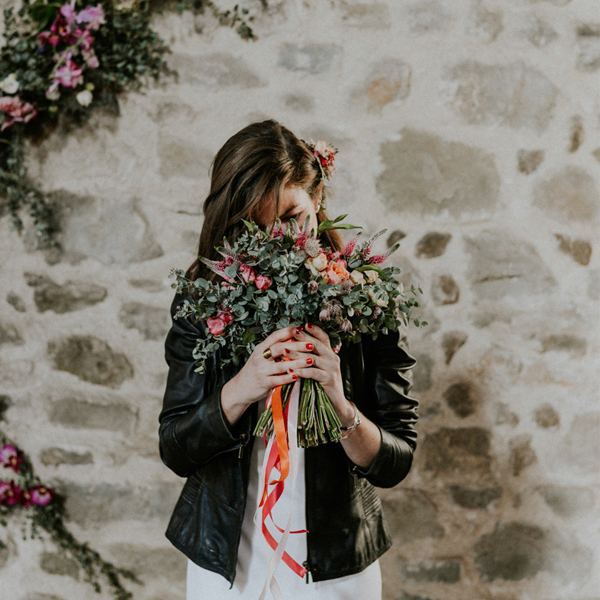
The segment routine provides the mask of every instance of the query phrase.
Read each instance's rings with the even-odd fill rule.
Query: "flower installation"
[[[12,7],[4,11],[4,45],[0,50],[0,214],[7,212],[12,216],[12,228],[21,234],[24,228],[21,212],[26,210],[34,225],[39,247],[58,245],[52,207],[41,192],[27,176],[24,157],[24,143],[26,138],[36,145],[49,136],[61,119],[65,130],[85,124],[95,109],[102,108],[118,116],[118,94],[133,89],[138,89],[150,78],[157,80],[164,74],[172,73],[163,57],[168,49],[155,31],[150,27],[151,9],[150,3],[139,0],[92,2],[77,0],[62,2],[37,0],[31,4],[26,0],[17,11]],[[175,7],[179,10],[190,9],[200,12],[208,8],[223,26],[234,27],[242,39],[255,39],[249,21],[248,10],[237,6],[232,10],[221,10],[210,0],[157,0],[151,8],[160,13],[163,7]]]
[[[42,483],[35,475],[30,461],[18,447],[0,432],[0,524],[8,527],[8,519],[24,515],[30,522],[30,537],[42,539],[38,529],[43,529],[49,534],[50,538],[65,555],[76,560],[84,573],[85,581],[91,584],[96,592],[101,592],[100,579],[105,578],[115,599],[120,600],[132,599],[132,594],[123,587],[119,577],[125,578],[137,583],[141,583],[131,571],[119,568],[102,559],[100,555],[85,543],[78,542],[67,529],[64,523],[65,516],[64,499],[52,488]],[[0,539],[0,547],[5,547],[4,543]]]

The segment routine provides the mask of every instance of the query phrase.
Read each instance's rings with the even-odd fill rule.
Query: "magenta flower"
[[[65,18],[66,25],[70,25],[75,23],[76,16],[77,14],[75,10],[75,0],[71,0],[71,2],[66,4],[62,6],[60,10],[60,14]]]
[[[100,3],[96,7],[89,6],[80,11],[75,19],[79,23],[89,23],[89,29],[99,29],[100,25],[105,23],[105,14]]]
[[[71,60],[71,53],[68,51],[65,63],[58,68],[55,72],[54,79],[59,81],[59,83],[66,87],[70,87],[75,88],[79,83],[83,82],[82,69],[76,65],[76,63]]]
[[[0,128],[0,131],[12,126],[16,122],[22,122],[26,123],[37,115],[37,109],[30,103],[22,101],[20,97],[12,96],[6,96],[4,97],[0,97],[0,112],[4,112],[4,122]]]
[[[222,319],[218,318],[207,318],[207,325],[209,330],[212,335],[217,336],[221,335],[226,327],[225,323]]]
[[[89,68],[98,68],[100,63],[98,59],[93,50],[82,50],[82,56],[86,63]]]
[[[349,257],[352,253],[354,249],[359,238],[359,236],[356,236],[356,237],[349,241],[344,248],[341,254],[342,256]]]
[[[17,473],[20,472],[20,465],[22,462],[22,452],[18,450],[13,445],[9,444],[5,444],[0,450],[0,464],[3,464],[5,468],[10,468]]]
[[[50,503],[53,497],[54,493],[54,489],[46,487],[40,484],[38,484],[29,490],[29,495],[30,493],[32,503],[38,506],[45,506]]]
[[[21,498],[22,493],[22,489],[12,481],[10,482],[6,482],[2,481],[0,484],[0,504],[7,506],[12,506],[19,502]]]
[[[31,506],[32,504],[32,500],[30,492],[26,490],[23,490],[19,499],[21,504],[26,508]]]
[[[239,268],[239,272],[241,276],[245,283],[249,283],[254,282],[256,277],[256,273],[254,269],[248,265],[244,263],[242,263]]]

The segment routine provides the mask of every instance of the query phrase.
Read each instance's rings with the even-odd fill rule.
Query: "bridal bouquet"
[[[263,231],[256,223],[244,221],[247,229],[232,245],[225,239],[223,247],[217,248],[223,260],[199,259],[223,279],[218,283],[201,278],[191,281],[184,276],[184,271],[172,269],[169,276],[178,278],[171,286],[179,292],[198,293],[199,300],[185,300],[174,317],[190,317],[205,324],[206,335],[198,340],[192,356],[198,360],[195,371],[202,373],[210,356],[220,347],[226,351],[221,364],[245,362],[259,343],[275,330],[308,322],[317,324],[329,335],[332,348],[339,351],[341,344],[359,343],[362,335],[371,335],[375,340],[380,332],[385,334],[412,320],[416,326],[428,324],[412,316],[413,307],[420,307],[415,297],[423,290],[411,285],[410,298],[393,276],[400,273],[400,268],[380,266],[399,246],[398,242],[386,254],[372,255],[373,243],[387,230],[382,230],[365,242],[359,243],[359,234],[339,252],[323,246],[317,236],[328,229],[360,229],[355,226],[341,223],[346,215],[321,223],[316,232],[309,230],[308,217],[302,228],[293,218],[285,228],[278,219],[272,228]],[[298,443],[301,448],[340,440],[340,422],[321,384],[311,379],[303,379],[300,395],[298,423]],[[268,407],[257,424],[254,434],[268,438],[273,435],[272,407]],[[285,384],[280,391],[284,410],[294,384]]]

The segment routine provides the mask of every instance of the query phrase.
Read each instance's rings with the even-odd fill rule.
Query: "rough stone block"
[[[110,552],[118,565],[131,570],[143,580],[150,578],[163,578],[169,581],[185,581],[187,569],[187,559],[181,552],[174,548],[148,548],[127,543],[115,544],[110,547]]]
[[[470,381],[462,381],[451,385],[444,391],[443,396],[446,403],[449,407],[458,417],[463,418],[467,417],[473,414],[480,403],[480,400],[475,387]]]
[[[577,46],[578,50],[577,63],[577,70],[586,71],[592,72],[600,69],[600,23],[582,23],[577,28]]]
[[[445,68],[441,78],[447,82],[444,91],[446,105],[466,123],[477,125],[487,125],[498,124],[518,129],[528,128],[540,133],[546,130],[553,117],[559,90],[542,72],[519,61],[501,65],[490,65],[471,60],[466,60],[462,62]]]
[[[535,15],[530,13],[523,16],[523,23],[522,34],[531,44],[538,48],[543,48],[558,38],[558,34],[554,28],[546,21]]]
[[[477,148],[458,142],[451,142],[431,133],[402,128],[399,140],[386,142],[381,145],[380,154],[384,169],[376,180],[376,189],[388,209],[400,213],[407,212],[425,216],[432,215],[442,215],[455,219],[490,216],[495,211],[498,200],[500,180],[493,156]]]
[[[519,150],[517,155],[518,163],[518,169],[520,172],[528,175],[536,170],[543,161],[545,155],[544,150],[534,150],[530,151],[526,150]]]
[[[69,192],[61,190],[46,194],[53,209],[60,227],[60,233],[56,236],[61,248],[45,249],[46,259],[51,264],[64,260],[76,265],[86,258],[91,258],[107,265],[126,265],[156,258],[164,255],[162,249],[152,235],[147,218],[139,208],[137,198],[97,198],[90,196],[78,196]]]
[[[54,367],[59,370],[68,372],[85,381],[114,388],[120,387],[124,381],[132,378],[134,373],[133,368],[125,355],[121,353],[114,352],[107,343],[95,337],[74,335],[61,340],[48,342],[48,352],[54,363]]]
[[[0,422],[5,420],[4,417],[5,413],[13,404],[12,399],[8,395],[0,394]]]
[[[150,279],[132,279],[128,281],[130,285],[135,288],[150,292],[162,292],[165,288],[165,284],[159,281]]]
[[[422,0],[407,6],[404,12],[405,16],[405,21],[411,33],[418,34],[425,34],[431,32],[441,31],[448,27],[451,15],[445,9],[443,4],[438,0]]]
[[[395,539],[401,544],[414,542],[414,540],[426,538],[441,538],[444,534],[444,530],[438,521],[437,508],[425,492],[417,489],[402,488],[387,497],[382,499],[385,515],[389,523]]]
[[[159,173],[163,179],[168,180],[174,177],[181,177],[193,180],[207,180],[213,156],[211,152],[179,136],[175,136],[170,133],[161,130],[157,146],[158,156],[160,162]]]
[[[107,289],[97,284],[81,281],[66,281],[64,285],[59,285],[50,278],[44,275],[25,272],[24,276],[29,286],[34,288],[34,301],[39,312],[50,310],[58,314],[62,314],[82,309],[97,304],[107,297]]]
[[[24,302],[21,297],[16,294],[10,291],[7,295],[6,300],[13,308],[19,312],[26,312],[26,306]]]
[[[371,68],[364,83],[353,94],[353,98],[361,104],[364,99],[369,110],[379,110],[384,106],[396,100],[401,100],[407,98],[410,92],[411,80],[411,67],[405,62],[392,58],[388,58],[375,63]]]
[[[468,276],[475,294],[482,299],[496,300],[508,296],[537,295],[550,292],[556,287],[556,283],[550,271],[534,247],[528,243],[498,231],[483,231],[478,234],[465,237],[465,249],[469,257]]]
[[[63,575],[68,576],[78,581],[80,577],[80,569],[77,561],[62,554],[57,552],[43,552],[40,558],[40,568],[47,573],[55,575]]]
[[[164,339],[171,325],[169,313],[162,308],[158,308],[135,302],[130,302],[122,305],[119,315],[120,321],[128,328],[136,329],[141,332],[145,339],[152,340],[160,340]]]
[[[502,11],[495,11],[489,10],[480,0],[476,0],[471,3],[469,12],[467,17],[465,31],[471,36],[483,43],[489,43],[495,40],[504,27],[503,24],[503,15]]]
[[[50,421],[70,428],[99,429],[111,431],[119,431],[125,434],[132,433],[136,420],[136,413],[129,407],[123,404],[110,403],[106,404],[96,404],[75,398],[64,398],[52,403],[50,410]]]
[[[502,489],[498,487],[467,488],[459,485],[449,486],[453,502],[464,508],[471,509],[485,509],[489,506],[497,501],[502,496]]]
[[[548,486],[540,486],[538,490],[544,499],[547,505],[559,516],[565,518],[571,518],[580,516],[588,513],[593,507],[595,503],[593,490],[589,488],[569,487],[546,485]]]
[[[449,233],[430,232],[426,234],[417,242],[415,255],[419,258],[435,258],[443,255],[452,237]]]
[[[425,456],[425,470],[431,471],[436,475],[444,476],[458,474],[465,477],[478,477],[490,475],[490,439],[491,435],[490,431],[477,427],[468,428],[443,428],[433,433],[427,433],[421,449]]]
[[[365,3],[355,2],[341,4],[341,17],[344,24],[355,27],[383,29],[390,27],[390,18],[389,7],[384,3],[374,2]]]
[[[514,476],[519,476],[523,470],[537,462],[537,456],[532,447],[531,444],[532,437],[528,434],[523,434],[509,441],[510,453],[509,461],[513,477]]]
[[[579,239],[573,240],[567,236],[564,236],[560,234],[555,234],[556,239],[559,241],[559,249],[566,254],[570,255],[575,261],[584,266],[589,264],[592,252],[592,247],[589,241]]]
[[[452,276],[447,274],[434,275],[431,287],[432,298],[435,305],[444,305],[457,303],[460,297],[460,290],[458,285]]]
[[[445,333],[442,339],[442,346],[445,356],[445,364],[449,365],[456,352],[465,344],[468,338],[466,333],[458,331],[452,331]]]
[[[562,441],[558,448],[558,455],[562,461],[573,467],[577,467],[582,470],[588,472],[596,473],[600,472],[600,437],[597,435],[600,430],[600,412],[591,412],[586,414],[576,416],[572,422],[568,432]]]
[[[537,425],[543,428],[559,427],[560,422],[560,417],[557,411],[552,405],[546,403],[535,409],[534,418]]]
[[[58,447],[49,447],[40,451],[39,458],[43,465],[50,466],[57,466],[61,464],[74,465],[82,465],[93,464],[93,457],[90,451],[85,451],[79,452]]]
[[[538,182],[533,191],[533,205],[539,208],[548,216],[560,222],[568,221],[588,223],[598,221],[600,201],[600,197],[593,178],[587,171],[577,166],[567,165],[547,180]]]
[[[277,64],[287,70],[294,72],[302,72],[313,75],[325,73],[330,71],[341,56],[341,51],[337,46],[328,44],[313,44],[302,46],[291,44],[285,44],[282,48],[280,52]]]
[[[419,583],[429,582],[442,583],[455,583],[460,582],[462,562],[460,558],[448,558],[444,559],[428,559],[416,561],[400,561],[399,566],[404,580],[413,581]]]
[[[556,334],[545,337],[541,340],[542,348],[541,350],[543,353],[548,352],[565,352],[579,358],[585,356],[587,349],[587,340],[583,338],[570,334],[564,333],[566,334]]]
[[[417,361],[413,371],[413,392],[423,392],[429,390],[433,386],[432,373],[434,363],[433,359],[428,355],[423,353],[416,353],[415,357]]]
[[[7,323],[0,323],[0,345],[23,345],[25,342],[21,336],[18,330],[13,324]]]

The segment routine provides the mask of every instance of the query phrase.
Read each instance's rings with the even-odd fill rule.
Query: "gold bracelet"
[[[340,440],[347,439],[356,428],[360,425],[361,421],[360,415],[356,404],[350,401],[353,405],[355,409],[354,416],[354,421],[351,427],[341,427],[340,429],[343,431],[349,431],[345,436],[340,436]]]

